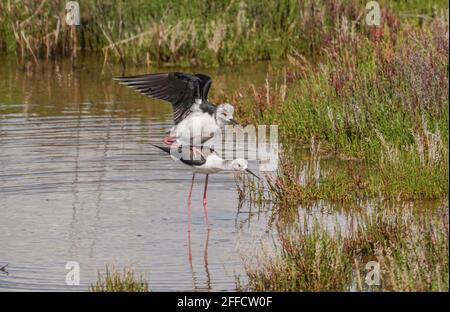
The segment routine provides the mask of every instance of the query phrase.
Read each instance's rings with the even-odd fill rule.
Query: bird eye
[[[226,118],[228,114],[227,113],[223,113],[223,114]]]

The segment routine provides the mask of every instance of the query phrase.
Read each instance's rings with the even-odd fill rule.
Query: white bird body
[[[233,118],[234,108],[230,103],[224,103],[217,106],[208,101],[207,96],[212,82],[210,77],[203,74],[198,74],[194,75],[190,74],[175,72],[171,73],[159,73],[125,77],[119,77],[113,78],[122,84],[134,89],[147,96],[172,103],[175,126],[171,130],[171,135],[163,140],[165,144],[170,145],[176,141],[180,144],[192,144],[197,145],[202,144],[221,131],[226,125],[231,124],[238,125]]]
[[[209,147],[203,146],[199,146],[185,145],[185,146],[173,144],[171,147],[153,145],[156,147],[171,155],[172,159],[179,161],[189,166],[194,173],[200,173],[207,174],[216,173],[222,171],[229,171],[238,172],[245,171],[257,177],[253,172],[248,169],[248,161],[244,159],[226,160],[220,157],[216,151]]]
[[[193,172],[197,173],[210,174],[219,172],[225,170],[227,170],[225,165],[225,161],[217,155],[213,154],[206,158],[206,160],[205,164],[200,166],[196,166],[191,168]]]
[[[222,120],[216,120],[215,116],[207,113],[200,112],[196,112],[191,114],[177,125],[172,128],[170,134],[173,137],[181,144],[187,144],[200,145],[210,139],[215,135],[221,132],[225,124]]]

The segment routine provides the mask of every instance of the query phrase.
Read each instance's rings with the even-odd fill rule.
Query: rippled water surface
[[[235,290],[235,276],[243,272],[240,249],[266,235],[267,222],[264,214],[252,215],[244,204],[239,213],[235,177],[230,174],[218,174],[211,176],[208,191],[208,207],[212,231],[208,233],[204,225],[202,199],[204,176],[198,176],[193,195],[192,235],[187,236],[187,208],[186,199],[191,176],[189,169],[173,162],[149,144],[161,141],[165,132],[171,125],[171,106],[163,102],[150,100],[111,81],[111,76],[123,74],[118,68],[102,68],[99,61],[86,60],[74,67],[68,62],[44,63],[39,66],[20,64],[3,59],[0,63],[0,235],[2,242],[0,249],[0,267],[6,264],[8,274],[0,271],[0,290],[85,290],[97,279],[97,272],[112,264],[119,268],[131,267],[148,278],[150,290]],[[254,83],[263,84],[267,69],[265,64],[246,68],[219,70],[191,70],[205,72],[213,76],[212,98],[220,98],[225,94]],[[80,266],[81,286],[66,286],[67,261],[77,261]],[[131,68],[125,74],[145,73],[147,68]],[[188,260],[191,252],[192,263]]]

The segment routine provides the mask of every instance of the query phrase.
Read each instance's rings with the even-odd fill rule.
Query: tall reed
[[[75,59],[78,50],[102,52],[105,62],[120,61],[124,65],[130,62],[140,64],[166,64],[215,66],[221,64],[234,64],[264,60],[275,60],[284,59],[297,52],[314,56],[322,54],[324,44],[331,41],[343,31],[342,25],[346,23],[351,31],[366,31],[363,19],[366,1],[348,0],[344,1],[280,0],[246,0],[204,1],[200,0],[162,1],[88,0],[80,1],[81,25],[75,28],[65,24],[65,0],[21,1],[5,0],[0,2],[0,49],[9,52],[15,52],[19,57],[33,59],[70,56]],[[428,18],[434,14],[435,8],[419,1],[379,2],[385,13],[392,9],[414,15],[415,11]],[[437,7],[448,8],[448,2],[440,0],[436,2]]]

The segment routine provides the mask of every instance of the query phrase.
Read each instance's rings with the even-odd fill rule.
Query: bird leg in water
[[[206,200],[207,189],[208,181],[208,174],[206,174],[205,182],[204,193],[203,200],[203,204],[205,216],[205,222],[209,231],[210,227],[208,219],[208,213],[206,203],[207,203]]]
[[[207,236],[204,251],[204,263],[206,271],[208,271],[208,246],[210,235],[210,229],[207,230]]]
[[[193,186],[194,185],[195,173],[193,173],[192,180],[188,197],[188,232],[190,232],[191,228],[191,198]]]
[[[192,256],[191,243],[190,231],[188,231],[188,258],[191,270],[193,270]]]

